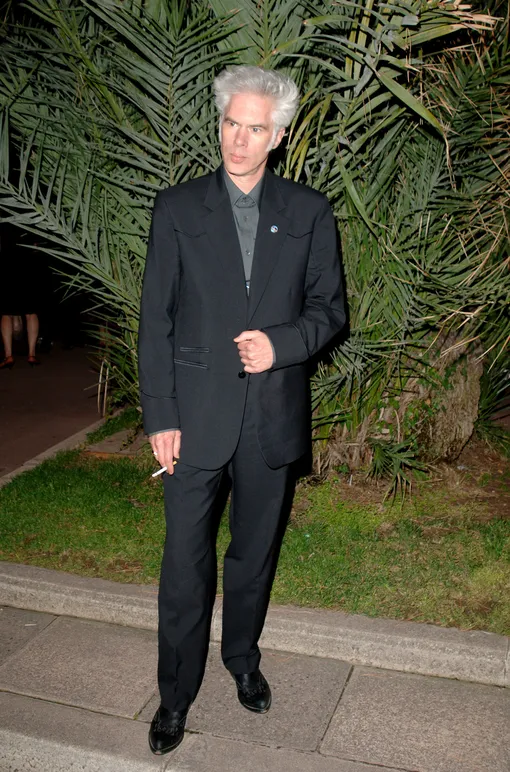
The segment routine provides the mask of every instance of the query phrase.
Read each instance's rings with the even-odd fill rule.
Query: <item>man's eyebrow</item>
[[[250,125],[249,124],[248,128],[262,128],[268,130],[269,128],[267,124],[263,123],[258,123]],[[224,115],[223,121],[229,121],[235,123],[239,123],[235,119],[228,115]]]

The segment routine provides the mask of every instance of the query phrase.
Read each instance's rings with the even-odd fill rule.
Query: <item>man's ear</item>
[[[274,142],[272,146],[272,149],[276,149],[285,135],[285,128],[280,128],[277,134]]]

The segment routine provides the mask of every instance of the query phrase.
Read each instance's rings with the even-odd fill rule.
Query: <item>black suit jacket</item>
[[[154,206],[143,287],[139,334],[139,373],[144,426],[147,433],[178,427],[182,430],[181,462],[204,469],[217,469],[227,463],[235,450],[241,427],[248,384],[255,402],[258,440],[266,462],[273,468],[292,462],[306,452],[310,438],[307,360],[324,346],[345,323],[344,299],[334,217],[326,198],[311,188],[280,178],[266,170],[248,299],[246,292],[242,258],[230,202],[221,167],[214,173],[158,192]],[[246,329],[262,329],[271,338],[275,353],[275,363],[270,371],[246,376],[233,338]]]

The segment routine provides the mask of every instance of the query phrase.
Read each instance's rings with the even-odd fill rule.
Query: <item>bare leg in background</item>
[[[37,314],[33,313],[34,314],[26,314],[27,331],[28,343],[28,357],[35,357],[36,353],[36,346],[39,330],[39,322]]]
[[[3,315],[1,319],[1,332],[4,348],[4,354],[5,358],[12,357],[12,317],[9,315]]]

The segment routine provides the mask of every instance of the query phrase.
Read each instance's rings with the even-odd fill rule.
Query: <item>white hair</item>
[[[220,73],[214,80],[213,86],[215,97],[215,102],[222,118],[232,97],[237,94],[249,93],[272,98],[274,102],[274,108],[272,112],[274,127],[272,145],[279,130],[288,127],[296,113],[300,97],[298,88],[292,79],[273,70],[265,70],[259,67],[242,65],[230,67]]]

